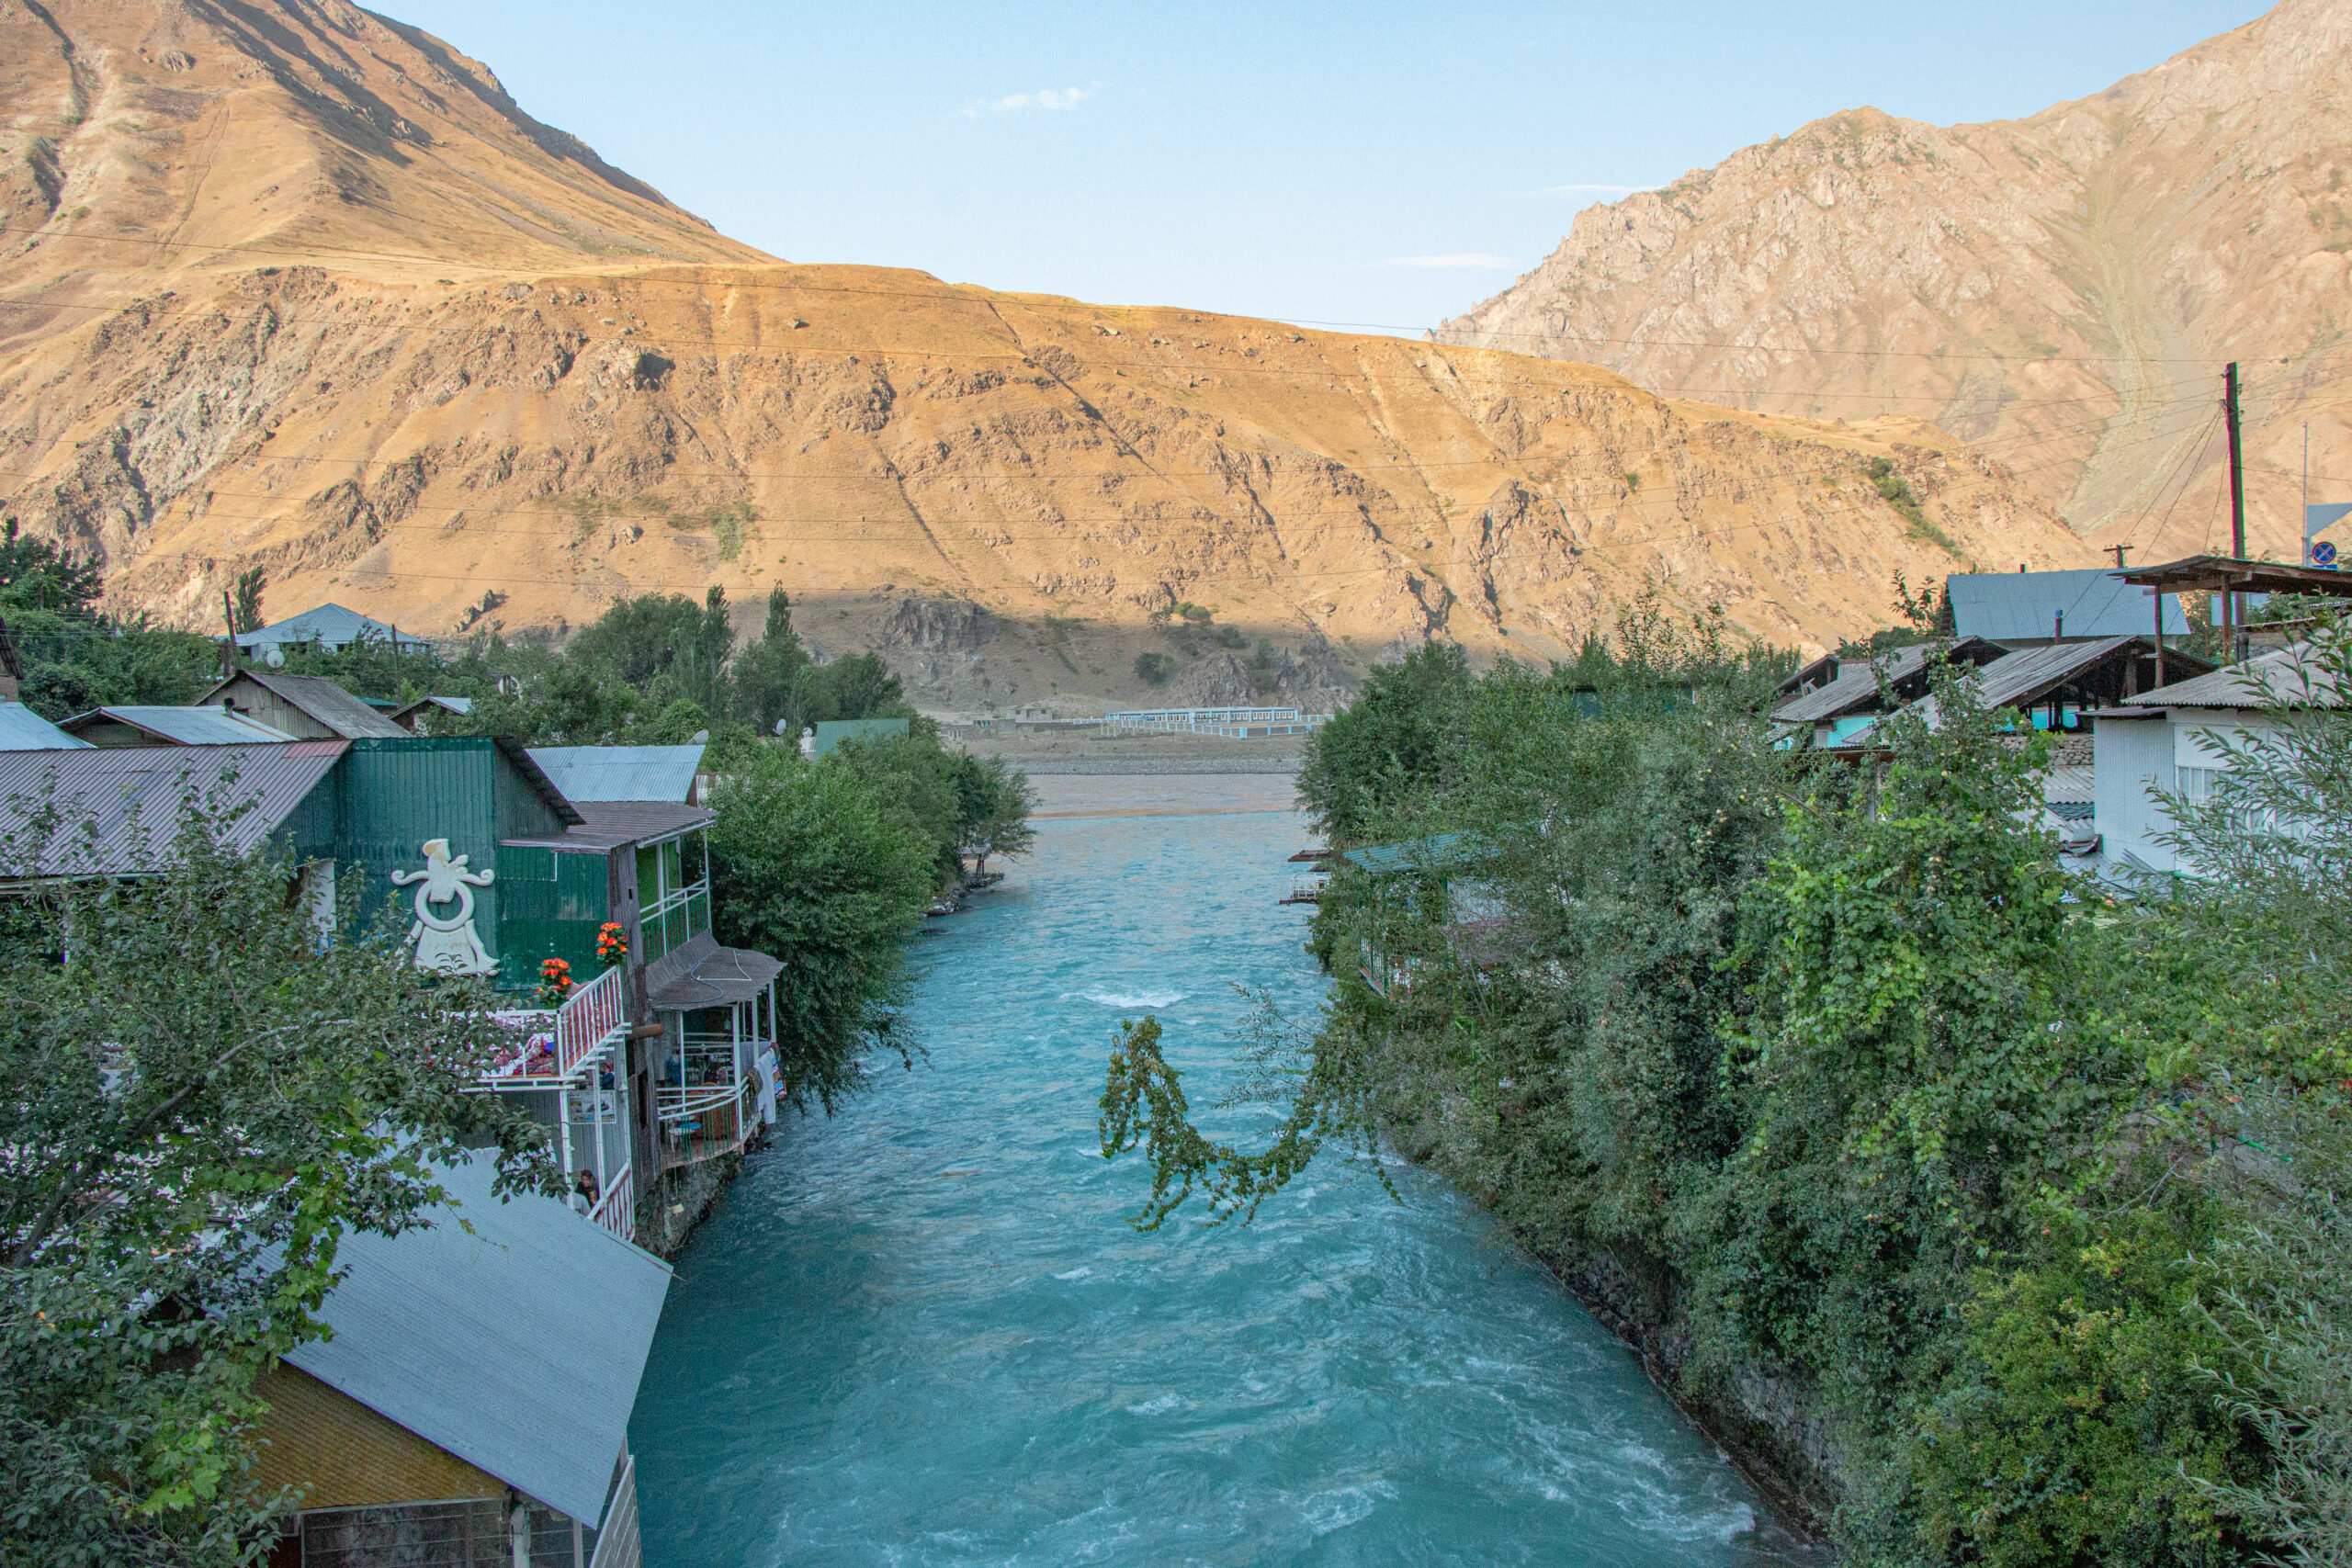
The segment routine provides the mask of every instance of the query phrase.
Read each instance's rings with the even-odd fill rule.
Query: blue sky
[[[2087,93],[2261,13],[2254,0],[1976,0],[1960,6],[1827,0],[1807,5],[1682,0],[1430,6],[755,4],[749,0],[389,0],[389,11],[489,62],[521,103],[739,238],[792,260],[911,265],[953,280],[1122,304],[1174,304],[1309,322],[1415,331],[1497,290],[1554,247],[1577,209],[1718,161],[1737,148],[1860,104],[1938,123],[2015,117]]]

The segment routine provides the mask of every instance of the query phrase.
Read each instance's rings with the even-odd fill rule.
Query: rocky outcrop
[[[1200,706],[1265,705],[1295,706],[1306,713],[1330,713],[1352,696],[1359,682],[1327,642],[1312,641],[1300,648],[1277,647],[1269,642],[1249,655],[1222,650],[1207,653],[1186,664],[1169,690],[1168,705]]]
[[[1831,116],[1651,191],[1581,212],[1555,253],[1505,291],[1437,330],[1437,340],[1606,364],[1642,384],[1773,412],[1853,419],[1896,411],[1929,420],[1999,458],[2082,531],[2154,560],[2204,547],[2223,458],[2211,429],[2222,361],[2241,358],[2256,392],[2248,400],[2251,528],[2257,546],[2297,558],[2302,423],[2312,421],[2314,452],[2342,451],[2352,418],[2329,389],[2346,367],[2343,303],[2352,274],[2352,107],[2341,87],[2352,67],[2352,7],[2340,0],[2286,0],[2267,16],[2098,95],[2021,120],[1938,128],[1865,108]]]

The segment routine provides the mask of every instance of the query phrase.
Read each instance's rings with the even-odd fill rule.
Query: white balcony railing
[[[625,1165],[592,1211],[590,1217],[604,1227],[625,1239],[633,1239],[635,1203],[633,1171]]]
[[[525,1043],[515,1055],[484,1076],[482,1082],[501,1090],[556,1088],[587,1078],[588,1070],[605,1049],[624,1036],[628,1027],[628,1000],[624,970],[616,967],[576,987],[553,1015],[550,1030],[546,1013],[501,1013],[500,1019],[527,1031]]]

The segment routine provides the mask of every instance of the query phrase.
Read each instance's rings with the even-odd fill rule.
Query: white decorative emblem
[[[484,951],[474,928],[472,887],[491,886],[495,874],[493,871],[469,872],[469,855],[450,856],[447,840],[435,839],[420,846],[428,864],[424,871],[390,873],[394,886],[419,884],[414,901],[416,919],[409,934],[416,967],[447,973],[479,975],[494,974],[496,962]],[[455,914],[446,919],[435,915],[433,905],[456,903]]]

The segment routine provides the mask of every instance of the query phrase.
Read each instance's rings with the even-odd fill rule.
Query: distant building
[[[1945,585],[1957,636],[1983,637],[2013,648],[2043,646],[2055,641],[2083,642],[2132,635],[2156,636],[2159,629],[2154,590],[2128,584],[2116,571],[2096,569],[2038,572],[1961,574],[1947,578]],[[2175,594],[2164,594],[2162,636],[2186,636],[2190,629]]]
[[[326,652],[342,651],[361,641],[377,641],[406,652],[430,649],[429,639],[397,631],[395,627],[337,604],[323,604],[259,630],[239,634],[234,639],[239,649],[249,656],[266,659],[269,652],[295,646],[313,646]]]
[[[908,736],[910,732],[911,720],[901,718],[876,718],[820,722],[813,727],[813,733],[802,737],[801,749],[804,755],[820,759],[845,741],[879,739]]]
[[[2158,790],[2193,801],[2204,798],[2233,761],[2223,739],[2239,744],[2276,728],[2277,710],[2297,706],[2337,708],[2345,697],[2315,669],[2305,681],[2309,647],[2301,644],[2162,687],[2099,713],[2095,735],[2097,816],[2103,840],[2102,863],[2121,878],[2180,869],[2179,856],[2162,838],[2176,826]]]
[[[1785,700],[1773,711],[1772,719],[1782,729],[1777,743],[1783,748],[1837,746],[1888,711],[1889,696],[1897,706],[1919,698],[1928,688],[1932,671],[1940,663],[1981,667],[2007,657],[2007,649],[1982,637],[1967,637],[1951,644],[1919,643],[1872,656],[1817,659],[1781,685]]]
[[[471,714],[473,698],[462,696],[428,695],[395,708],[387,716],[392,723],[411,733],[423,733],[426,716],[437,713],[464,717]]]
[[[334,1568],[397,1563],[426,1568],[634,1568],[640,1559],[636,1485],[626,1430],[671,1277],[666,1265],[545,1196],[496,1197],[489,1155],[432,1172],[459,1206],[394,1237],[356,1233],[340,1241],[336,1263],[347,1271],[321,1309],[333,1337],[300,1345],[260,1380],[259,1452],[253,1479],[260,1492],[303,1488],[302,1506],[270,1560],[271,1568]]]
[[[297,736],[227,707],[124,705],[99,708],[68,718],[60,728],[68,735],[96,748],[153,748],[283,743],[296,739]]]
[[[302,739],[401,738],[409,733],[328,677],[295,676],[269,671],[245,670],[215,685],[195,705],[199,707],[221,706]]]

